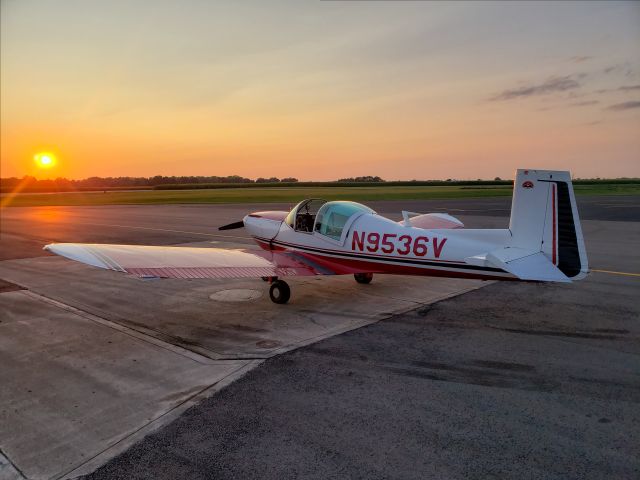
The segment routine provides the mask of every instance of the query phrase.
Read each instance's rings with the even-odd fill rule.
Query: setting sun
[[[56,156],[49,152],[42,152],[34,155],[34,160],[39,167],[45,169],[51,168],[51,167],[55,166],[56,162]]]

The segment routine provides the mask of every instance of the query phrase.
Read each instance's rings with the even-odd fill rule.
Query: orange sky
[[[1,176],[53,177],[192,175],[294,176],[302,180],[326,180],[359,175],[378,175],[386,179],[471,178],[510,177],[517,167],[569,169],[579,177],[640,176],[640,3],[596,2],[546,4],[389,2],[189,2],[8,0],[1,3]],[[39,172],[32,156],[40,151],[52,151],[59,159],[56,168]]]

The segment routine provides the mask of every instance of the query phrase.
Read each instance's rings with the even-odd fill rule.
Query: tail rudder
[[[587,275],[588,263],[570,172],[566,171],[531,170],[521,169],[517,171],[514,188],[510,224],[510,230],[512,234],[512,246],[530,251],[540,251],[561,271],[571,280],[578,280]]]

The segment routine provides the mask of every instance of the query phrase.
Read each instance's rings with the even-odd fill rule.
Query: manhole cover
[[[230,302],[242,302],[254,300],[259,299],[262,295],[261,291],[250,289],[229,289],[216,292],[210,295],[210,299],[215,301]]]

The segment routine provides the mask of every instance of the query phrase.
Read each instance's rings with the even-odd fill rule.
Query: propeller
[[[241,228],[245,227],[243,221],[240,221],[221,226],[217,229],[221,231],[224,230],[229,230]]]

